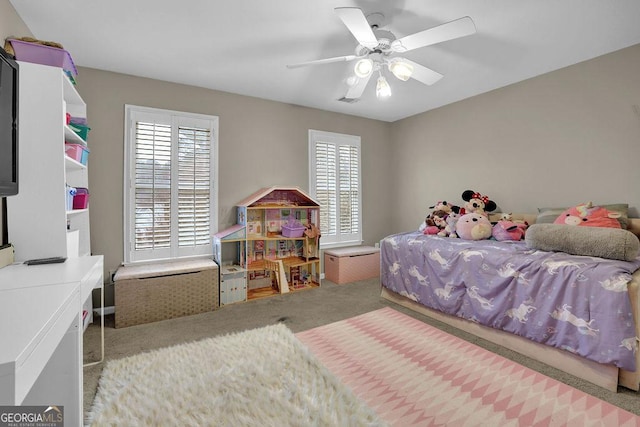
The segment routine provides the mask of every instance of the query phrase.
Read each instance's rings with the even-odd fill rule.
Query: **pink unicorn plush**
[[[577,226],[603,227],[612,228],[621,228],[619,221],[616,219],[620,217],[620,213],[607,210],[606,208],[598,206],[593,206],[591,202],[585,204],[581,204],[575,207],[570,208],[563,212],[554,222],[556,224],[561,224]]]

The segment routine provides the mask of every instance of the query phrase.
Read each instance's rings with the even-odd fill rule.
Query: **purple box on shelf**
[[[78,74],[74,63],[68,51],[55,47],[13,39],[9,39],[17,60],[59,67],[70,72],[74,75]]]
[[[304,233],[306,227],[299,222],[291,220],[282,226],[282,236],[290,238],[296,238],[301,237]]]
[[[89,197],[89,192],[87,188],[82,188],[78,187],[80,188],[76,188],[76,193],[73,199],[73,209],[85,209],[88,207]]]
[[[79,117],[71,116],[69,122],[74,124],[85,125],[86,127],[87,123],[87,119],[83,117]]]

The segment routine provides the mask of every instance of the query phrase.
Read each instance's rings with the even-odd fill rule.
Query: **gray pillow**
[[[549,224],[553,223],[558,216],[571,206],[566,207],[550,207],[538,208],[538,215],[536,219],[536,224],[543,224],[547,223]],[[629,224],[628,213],[628,204],[621,203],[615,204],[598,205],[594,203],[594,206],[600,206],[612,211],[620,213],[620,217],[616,219],[620,222],[621,228],[627,229]]]
[[[525,235],[525,242],[528,247],[548,251],[558,251],[576,255],[590,256],[628,261],[634,260],[640,251],[640,242],[637,236],[627,230],[614,228],[572,226],[560,224],[536,224],[529,226]]]

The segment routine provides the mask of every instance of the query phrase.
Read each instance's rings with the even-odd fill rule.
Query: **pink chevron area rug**
[[[640,427],[640,417],[583,392],[442,331],[388,307],[355,317],[295,334],[328,369],[370,406],[383,419],[395,426],[632,426]]]

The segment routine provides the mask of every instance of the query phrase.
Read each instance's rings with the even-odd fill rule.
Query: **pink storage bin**
[[[78,74],[76,67],[68,51],[61,49],[36,43],[32,43],[14,39],[9,39],[17,60],[59,67],[70,72],[74,75]]]
[[[88,161],[88,157],[89,151],[86,147],[80,144],[69,143],[65,143],[65,153],[68,157],[77,161],[84,165],[86,165]]]
[[[87,188],[76,188],[76,193],[73,198],[73,209],[85,209],[88,207],[89,197],[89,192]]]

